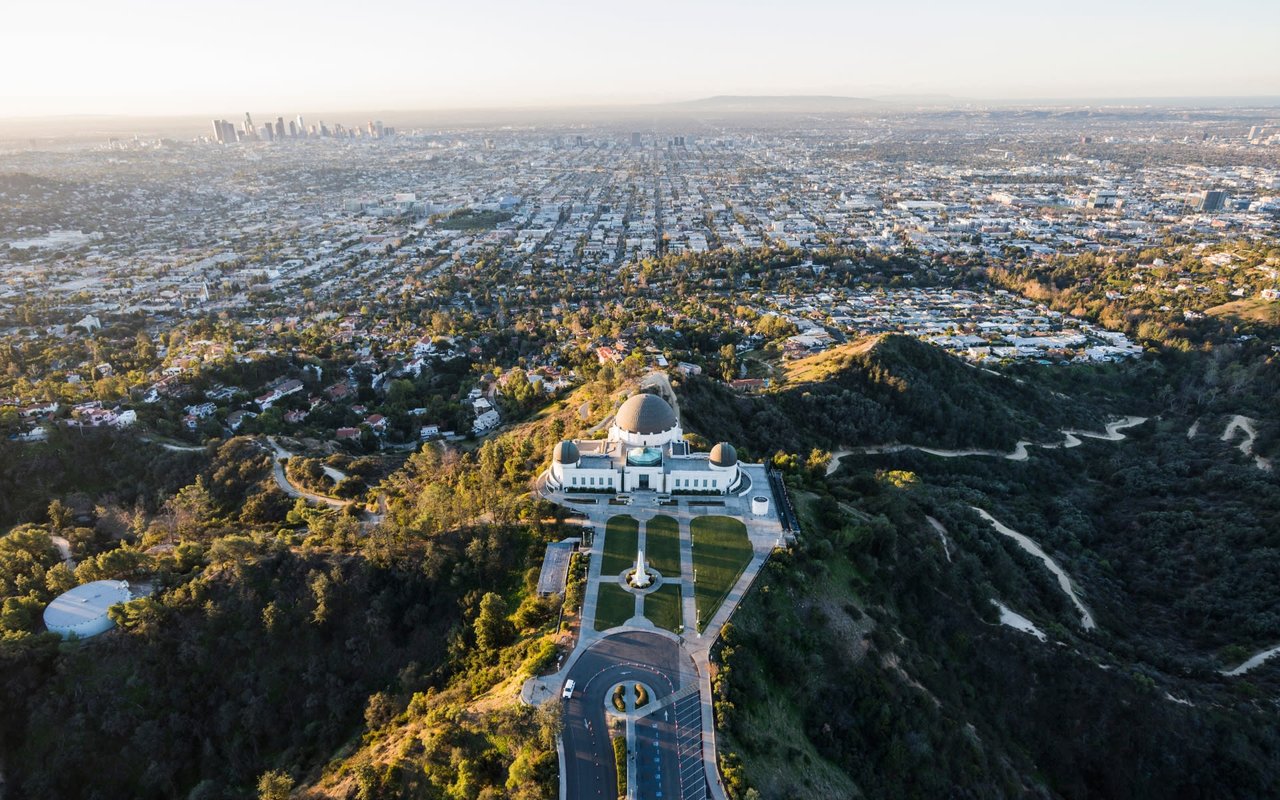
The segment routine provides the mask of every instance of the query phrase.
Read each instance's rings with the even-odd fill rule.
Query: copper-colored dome
[[[722,442],[715,445],[710,452],[709,460],[712,465],[723,467],[730,467],[735,466],[738,462],[736,450],[732,445],[726,442]]]
[[[668,403],[660,397],[650,394],[639,394],[631,397],[622,405],[615,417],[615,424],[622,430],[629,433],[641,435],[649,435],[663,433],[678,427],[678,421],[674,411]]]

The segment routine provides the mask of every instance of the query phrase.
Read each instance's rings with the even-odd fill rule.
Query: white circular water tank
[[[766,516],[769,512],[769,499],[764,496],[753,496],[751,503],[751,511],[754,516]]]
[[[86,638],[102,633],[115,625],[106,612],[111,606],[133,600],[127,581],[100,580],[74,587],[53,600],[44,611],[44,621],[48,630],[68,639],[73,637]]]

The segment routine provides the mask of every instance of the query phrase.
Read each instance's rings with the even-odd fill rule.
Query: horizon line
[[[1019,97],[986,97],[922,91],[851,95],[822,93],[710,94],[675,100],[615,102],[599,101],[573,101],[519,104],[388,106],[375,107],[315,109],[302,108],[290,113],[327,114],[412,113],[430,112],[442,113],[507,112],[646,109],[690,105],[715,100],[774,100],[855,101],[910,108],[914,98],[931,101],[923,105],[942,106],[978,106],[994,107],[1040,105],[1141,105],[1191,103],[1205,109],[1218,107],[1213,103],[1229,102],[1235,105],[1255,100],[1262,106],[1280,106],[1280,91],[1274,94],[1102,95],[1054,95]],[[72,120],[83,119],[204,119],[198,111],[70,112],[23,114],[7,114],[0,109],[0,121]],[[213,112],[211,119],[224,112]]]

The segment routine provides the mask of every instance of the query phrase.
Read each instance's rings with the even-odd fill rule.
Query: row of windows
[[[707,479],[680,479],[675,479],[676,488],[716,488],[716,483]]]
[[[589,486],[614,487],[614,477],[610,475],[607,479],[603,477],[598,478],[594,476],[580,478],[574,475],[571,479],[571,486]],[[684,479],[676,478],[674,488],[694,489],[699,488],[718,488],[717,482],[710,479]]]
[[[575,475],[572,479],[572,485],[595,486],[606,486],[611,487],[615,484],[612,476],[608,477],[607,482],[605,478],[599,478],[599,482],[597,485],[597,477],[582,478],[582,484],[579,484],[579,477]]]

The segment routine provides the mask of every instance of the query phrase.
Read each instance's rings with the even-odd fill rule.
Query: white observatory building
[[[618,410],[605,440],[575,440],[558,442],[552,453],[552,464],[546,474],[547,488],[569,492],[629,492],[649,490],[672,494],[728,494],[742,489],[748,482],[739,466],[735,448],[727,442],[717,443],[709,453],[692,453],[674,411],[664,399],[654,394],[636,394],[627,399]]]

